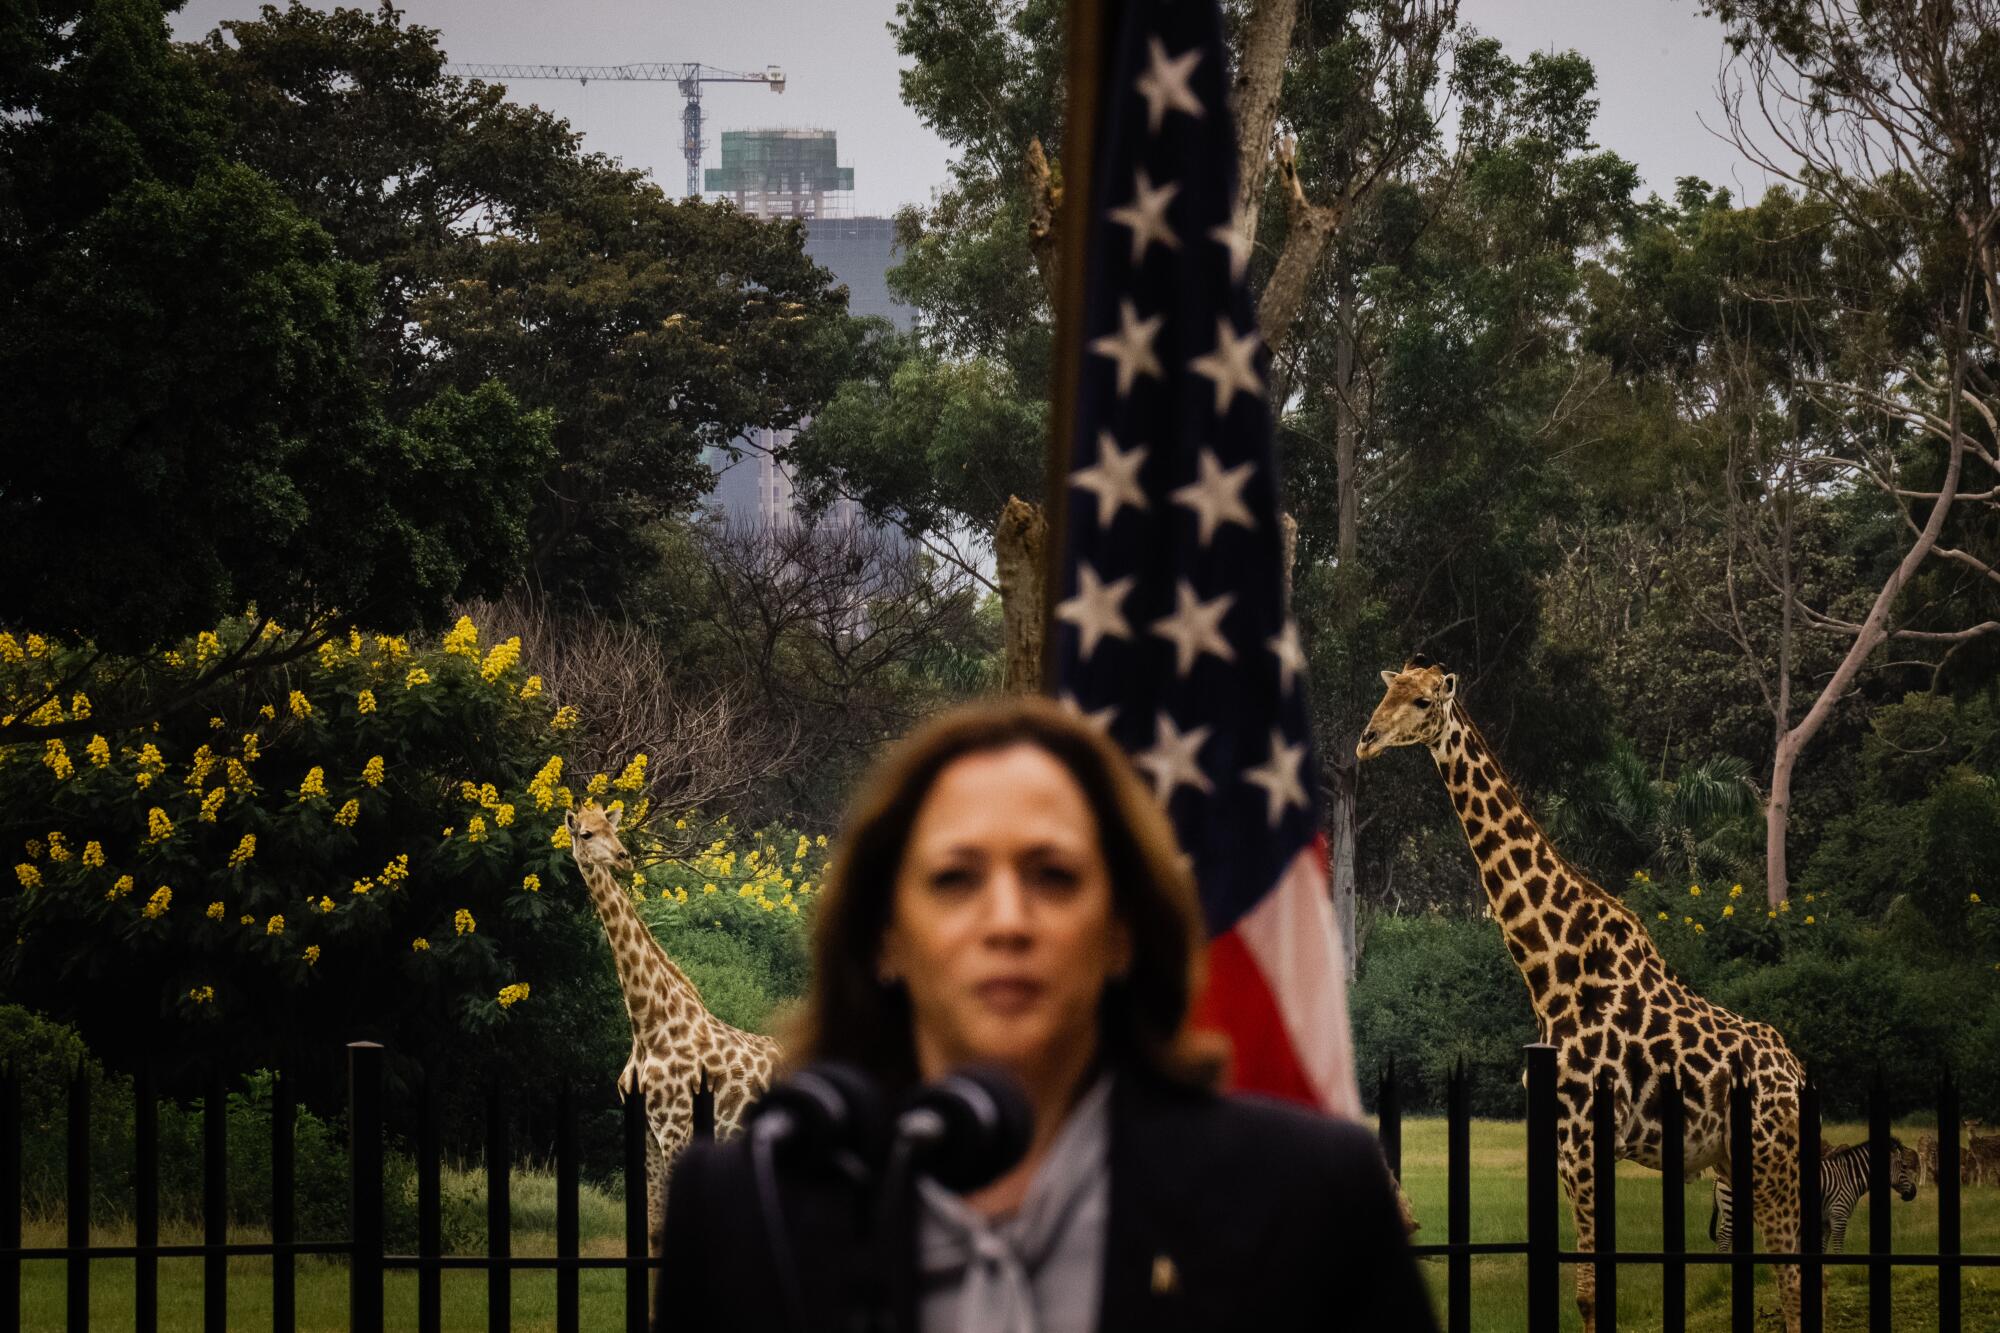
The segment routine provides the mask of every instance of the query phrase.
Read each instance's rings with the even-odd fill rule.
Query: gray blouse
[[[1107,1073],[1078,1101],[1034,1175],[1019,1210],[1005,1218],[987,1219],[934,1181],[920,1179],[918,1232],[919,1324],[922,1333],[1093,1333],[1097,1326],[1109,1205],[1109,1107],[1112,1079]]]

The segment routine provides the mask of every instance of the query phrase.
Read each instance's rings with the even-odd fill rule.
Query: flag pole
[[[1041,679],[1044,694],[1055,694],[1061,660],[1055,649],[1055,609],[1062,598],[1068,484],[1085,332],[1082,326],[1087,279],[1086,264],[1107,37],[1121,0],[1068,0],[1065,29],[1067,39],[1065,133],[1062,146],[1056,301],[1048,449],[1045,456]]]

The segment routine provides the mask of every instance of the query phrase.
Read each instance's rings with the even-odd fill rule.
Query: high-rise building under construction
[[[772,130],[722,132],[722,167],[706,170],[705,185],[747,213],[761,218],[805,220],[807,253],[848,289],[851,314],[881,318],[906,331],[913,323],[914,311],[893,299],[885,275],[894,262],[895,224],[893,218],[852,216],[853,167],[838,167],[835,132],[828,130]],[[739,457],[719,449],[709,451],[709,462],[718,474],[708,502],[737,525],[774,525],[795,521],[795,501],[791,475],[775,456],[795,433],[753,428],[738,443]],[[844,499],[826,517],[837,524],[858,522],[858,508]]]

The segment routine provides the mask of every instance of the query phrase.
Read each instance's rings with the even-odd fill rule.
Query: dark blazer
[[[1383,1160],[1373,1134],[1270,1099],[1189,1092],[1136,1074],[1120,1076],[1111,1095],[1110,1192],[1099,1331],[1230,1329],[1431,1333],[1435,1328],[1424,1287],[1405,1240]],[[790,1326],[760,1212],[748,1151],[740,1140],[691,1148],[677,1163],[669,1194],[657,1333],[694,1329],[788,1330]],[[883,1268],[861,1236],[865,1223],[852,1190],[832,1181],[802,1181],[787,1175],[781,1188],[788,1231],[813,1329],[855,1328],[849,1312],[878,1295],[866,1276]],[[887,1247],[898,1267],[899,1333],[916,1333],[908,1274],[913,1243],[906,1225]]]

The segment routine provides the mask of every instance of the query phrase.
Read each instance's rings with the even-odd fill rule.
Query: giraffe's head
[[[1421,654],[1410,659],[1400,671],[1385,670],[1380,674],[1387,688],[1383,698],[1374,711],[1356,746],[1357,759],[1372,759],[1388,748],[1417,744],[1432,745],[1443,734],[1450,703],[1455,696],[1457,677]]]
[[[620,840],[617,833],[623,809],[605,810],[592,803],[566,813],[565,822],[570,834],[573,854],[580,867],[587,869],[599,866],[622,872],[632,869],[632,858]]]

